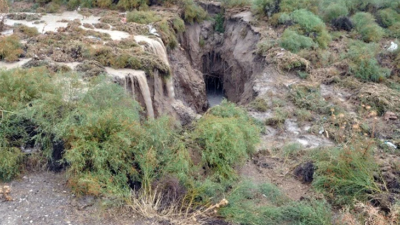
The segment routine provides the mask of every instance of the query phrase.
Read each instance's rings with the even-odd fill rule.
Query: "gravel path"
[[[66,185],[66,181],[65,174],[61,173],[42,172],[27,175],[10,183],[0,185],[9,185],[11,188],[11,196],[14,201],[8,201],[0,200],[0,225],[23,225],[27,224],[50,225],[69,225],[74,224],[95,225],[132,224],[136,225],[155,224],[159,224],[154,221],[145,220],[121,213],[116,213],[118,217],[111,216],[113,213],[107,210],[101,209],[99,201],[91,197],[78,198],[73,195]]]

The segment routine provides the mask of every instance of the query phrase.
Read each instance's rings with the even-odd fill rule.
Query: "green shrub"
[[[145,9],[149,6],[147,6],[147,1],[145,0],[119,0],[117,6],[121,9],[126,10],[141,9]]]
[[[350,43],[349,49],[346,57],[349,61],[350,73],[354,74],[358,78],[365,81],[370,81],[379,82],[390,74],[389,70],[381,67],[375,57],[377,53],[378,49],[377,45],[373,43],[367,44],[359,41],[355,41]]]
[[[214,30],[220,33],[224,33],[224,21],[225,19],[223,14],[221,13],[220,13],[215,16],[215,26]]]
[[[20,165],[23,158],[23,154],[20,149],[19,149],[15,147],[10,148],[2,147],[0,145],[0,181],[9,181],[20,173],[21,170]]]
[[[176,39],[176,34],[174,30],[170,25],[169,21],[165,19],[163,19],[163,20],[157,23],[156,26],[158,29],[158,30],[162,37],[163,42],[167,45],[166,46],[170,48],[170,49],[174,49],[178,44],[177,37]]]
[[[353,203],[355,199],[362,201],[367,200],[368,195],[374,193],[381,192],[380,186],[375,182],[374,173],[378,171],[378,166],[368,149],[360,148],[354,145],[343,148],[328,149],[324,151],[319,151],[314,156],[316,164],[315,178],[313,182],[313,186],[324,193],[336,204],[340,205]]]
[[[316,15],[309,11],[304,9],[299,9],[301,10],[295,10],[295,11],[291,13],[292,20],[296,23],[299,24],[302,29],[306,32],[310,32],[315,31],[317,27],[323,26],[325,25],[323,21]]]
[[[97,0],[96,5],[101,8],[110,8],[112,5],[113,1],[111,0]]]
[[[254,0],[252,4],[252,9],[255,13],[256,14],[262,16],[266,16],[271,17],[274,12],[275,14],[275,12],[277,8],[277,2],[274,0]]]
[[[252,120],[243,109],[238,108],[232,103],[224,101],[218,106],[214,107],[198,121],[192,135],[192,139],[200,146],[203,165],[210,170],[217,181],[232,180],[237,177],[233,166],[242,164],[254,150],[255,146],[259,139],[260,128],[256,126]]]
[[[339,1],[337,2],[333,2],[324,10],[323,15],[324,21],[329,23],[338,18],[348,16],[349,12],[348,9],[344,3],[345,2]]]
[[[312,121],[314,119],[312,114],[309,110],[305,109],[298,109],[295,111],[295,115],[300,122],[308,121]]]
[[[298,76],[302,79],[307,79],[309,75],[307,72],[299,71],[297,71]]]
[[[56,13],[60,10],[60,6],[59,4],[54,2],[49,2],[51,3],[47,4],[45,9],[47,13]]]
[[[325,114],[329,113],[329,107],[327,102],[325,101],[320,92],[319,87],[316,87],[304,85],[294,85],[291,89],[289,95],[289,97],[297,107],[306,109],[312,111]]]
[[[21,47],[22,47],[19,39],[16,35],[12,35],[10,36],[6,36],[0,37],[0,60],[3,60],[7,62],[13,62],[18,60],[19,56],[23,54],[23,51]]]
[[[396,23],[389,27],[390,36],[396,38],[400,38],[400,22],[396,22]]]
[[[379,10],[377,13],[377,20],[380,25],[385,28],[387,28],[391,26],[400,20],[400,15],[394,10],[390,8],[386,8],[388,9]]]
[[[296,202],[292,201],[281,192],[275,185],[268,183],[257,185],[247,182],[239,184],[238,188],[234,188],[227,198],[229,202],[228,206],[224,207],[219,210],[220,215],[226,218],[227,220],[236,224],[251,225],[278,224],[294,224],[321,225],[327,225],[331,224],[332,216],[331,210],[329,206],[326,202],[313,200]]]
[[[358,12],[351,18],[354,24],[357,31],[365,42],[377,42],[383,38],[384,32],[382,28],[375,22],[375,18],[369,13],[362,12]]]
[[[295,11],[295,10],[304,9],[312,12],[316,14],[318,13],[318,5],[320,1],[321,0],[295,0],[297,1],[289,0],[281,0],[279,5],[280,9],[281,12],[285,12],[289,13]]]
[[[175,32],[180,33],[184,32],[185,30],[185,25],[184,21],[180,18],[178,17],[174,17],[172,21],[172,25],[175,31]]]
[[[279,41],[280,46],[290,51],[295,53],[301,50],[302,49],[309,49],[316,45],[315,44],[311,38],[298,34],[297,32],[289,29],[286,29],[282,35]]]
[[[317,33],[316,38],[314,38],[316,43],[317,43],[320,48],[324,49],[328,48],[328,46],[331,41],[332,40],[330,35],[328,31],[327,30],[325,25],[320,25],[315,28],[315,32]]]
[[[242,7],[251,5],[251,1],[245,0],[220,0],[218,1],[222,3],[224,7],[229,8],[238,7]]]
[[[276,40],[268,39],[263,39],[265,40],[260,40],[257,44],[257,54],[265,56],[270,49],[276,45]]]
[[[318,43],[319,47],[323,48],[327,48],[329,43],[331,40],[331,38],[329,34],[323,21],[317,16],[311,12],[303,9],[299,10],[297,10],[293,12],[292,11],[291,17],[294,22],[298,24],[303,32],[313,37],[314,41]]]
[[[188,0],[183,2],[183,8],[182,17],[184,20],[185,21],[191,24],[195,22],[202,22],[207,16],[207,12],[202,8],[195,3],[194,2],[193,0]]]
[[[153,11],[141,11],[133,10],[135,11],[128,12],[126,17],[128,22],[133,22],[143,24],[147,24],[156,22],[162,20],[161,16],[156,13]]]
[[[22,33],[28,37],[34,37],[38,35],[39,33],[36,27],[29,27],[25,25],[20,25],[16,27],[17,31]]]
[[[251,102],[250,105],[254,110],[261,112],[266,112],[268,109],[268,105],[265,99],[263,98],[257,98]]]

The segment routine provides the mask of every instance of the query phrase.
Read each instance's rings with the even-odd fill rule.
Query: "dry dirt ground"
[[[116,212],[108,210],[102,208],[99,201],[91,197],[83,197],[79,198],[72,194],[66,183],[66,178],[64,173],[41,172],[40,173],[26,174],[21,178],[5,184],[0,185],[7,185],[11,187],[11,191],[10,195],[14,201],[8,201],[0,200],[0,225],[23,225],[27,224],[42,225],[70,225],[74,224],[95,225],[159,225],[157,221],[145,220],[127,213]],[[118,217],[112,216],[117,214]]]

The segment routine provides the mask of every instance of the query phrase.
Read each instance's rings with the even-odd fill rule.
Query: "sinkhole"
[[[212,107],[220,104],[224,98],[226,98],[224,86],[224,77],[225,71],[224,69],[225,63],[222,59],[220,54],[216,52],[212,51],[202,56],[202,61],[203,65],[202,70],[206,88],[206,92],[208,103],[208,107]]]

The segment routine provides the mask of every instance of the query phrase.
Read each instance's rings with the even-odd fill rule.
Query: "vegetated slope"
[[[134,209],[145,214],[153,213],[161,218],[174,214],[174,218],[192,221],[212,216],[213,210],[206,210],[201,206],[226,206],[216,212],[230,221],[242,224],[299,224],[334,224],[330,204],[341,211],[339,222],[352,224],[352,221],[384,221],[397,224],[398,160],[387,161],[397,153],[383,139],[388,139],[398,147],[398,124],[390,119],[384,120],[388,112],[394,113],[393,119],[399,109],[398,67],[397,69],[398,51],[389,52],[383,46],[395,39],[397,26],[398,5],[396,1],[262,1],[254,1],[253,10],[259,17],[254,26],[272,25],[280,38],[265,37],[259,44],[259,53],[269,62],[274,62],[281,71],[299,75],[305,81],[291,86],[287,96],[259,96],[250,106],[259,111],[271,109],[275,117],[267,119],[266,124],[280,128],[291,115],[303,122],[311,122],[310,132],[323,134],[336,142],[335,148],[301,152],[298,146],[289,145],[282,148],[280,157],[288,161],[310,161],[316,169],[311,171],[313,179],[305,179],[324,195],[325,200],[291,201],[271,184],[257,185],[240,181],[235,169],[252,156],[262,123],[253,120],[244,110],[226,102],[206,113],[204,117],[187,128],[181,128],[168,118],[147,121],[139,116],[137,104],[126,95],[121,88],[107,81],[95,79],[88,83],[82,83],[72,75],[55,75],[45,68],[2,72],[1,77],[1,152],[3,161],[0,165],[0,177],[4,180],[11,179],[25,169],[46,162],[56,167],[66,167],[70,186],[76,193],[100,196],[115,203],[131,204]],[[116,60],[112,49],[100,49],[105,51],[93,50],[91,56],[104,63],[120,68],[139,66],[145,70],[147,66],[127,57]],[[321,94],[319,82],[336,87],[340,90],[347,89],[354,95],[345,101],[352,104],[351,111],[344,103],[330,101]],[[104,2],[77,2],[70,6],[121,7],[125,9],[146,8],[147,4],[141,2],[121,1],[117,4]],[[190,2],[183,2],[179,7],[180,16],[188,22],[199,22],[191,14],[202,14],[202,10]],[[140,23],[161,21],[155,14],[132,12],[128,19]],[[170,37],[166,29],[162,40],[172,48],[176,47],[175,34]],[[67,87],[58,83],[65,76],[73,88],[69,96],[63,96]],[[18,44],[12,51],[6,52],[4,58],[12,59],[21,55]],[[225,7],[245,6],[247,2],[225,2]],[[57,147],[61,143],[66,154],[57,159]],[[37,3],[50,11],[57,3]],[[296,172],[300,177],[309,173],[304,165]],[[224,197],[228,198],[229,204],[216,204]],[[377,159],[384,157],[385,168]],[[132,193],[131,189],[140,187],[141,191]],[[176,31],[183,27],[176,22]],[[287,105],[294,106],[294,110],[287,110]],[[163,64],[155,64],[161,71]],[[267,149],[267,155],[275,149]]]

